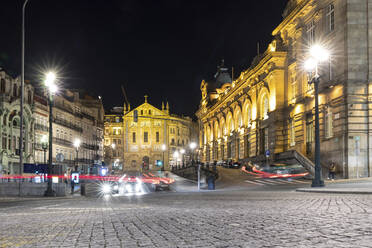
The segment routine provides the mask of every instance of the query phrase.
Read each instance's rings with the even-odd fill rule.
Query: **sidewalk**
[[[299,188],[295,190],[298,192],[323,193],[346,194],[372,194],[372,178],[361,178],[359,179],[341,179],[333,181],[329,180],[325,180],[325,187],[318,187],[312,188],[310,184],[309,187]]]

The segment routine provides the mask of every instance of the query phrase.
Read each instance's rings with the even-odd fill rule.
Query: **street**
[[[241,175],[239,170],[227,170],[217,184],[217,191],[186,192],[187,187],[195,189],[191,182],[179,179],[179,185],[169,192],[163,191],[140,195],[112,197],[108,198],[75,196],[64,198],[48,198],[0,199],[0,247],[372,247],[372,232],[370,228],[372,208],[372,197],[368,195],[341,195],[300,193],[293,190],[295,186],[287,186],[272,184],[259,185],[246,182],[247,186],[243,188],[247,176]],[[226,179],[240,174],[238,182],[234,187],[234,181]],[[185,185],[179,193],[175,188],[181,187],[181,183]],[[224,189],[221,185],[228,185]]]

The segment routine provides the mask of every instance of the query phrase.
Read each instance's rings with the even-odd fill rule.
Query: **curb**
[[[298,188],[300,189],[296,189],[296,192],[315,193],[324,193],[343,194],[372,194],[372,190],[368,189],[369,190],[355,189],[357,190],[343,189],[319,189],[321,190],[302,188]]]

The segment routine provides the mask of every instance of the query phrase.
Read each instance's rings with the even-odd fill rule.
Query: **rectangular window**
[[[332,112],[329,110],[327,110],[325,114],[325,119],[324,123],[325,127],[325,138],[331,138],[333,136],[333,132],[332,117]]]
[[[293,119],[291,120],[290,121],[290,146],[294,146],[295,144],[295,120]]]
[[[295,100],[296,98],[297,92],[297,88],[296,73],[294,72],[292,72],[291,79],[291,86],[292,96],[292,100]]]
[[[121,139],[118,139],[117,142],[120,146],[121,143]]]
[[[307,26],[307,34],[308,44],[313,44],[315,40],[315,22],[313,19]]]
[[[249,137],[250,136],[246,135],[244,137],[244,157],[247,157],[245,158],[249,157],[250,151]]]
[[[132,142],[135,143],[136,143],[136,134],[134,131],[132,134]]]
[[[2,139],[2,149],[6,150],[5,149],[7,148],[6,143],[7,139],[6,136],[3,136]]]
[[[328,64],[329,62],[329,80],[333,80],[333,70],[332,65],[333,67],[331,57],[330,55],[329,59]]]
[[[313,118],[312,114],[307,114],[306,119],[306,142],[308,143],[312,143],[314,140],[314,135],[313,122]]]
[[[144,132],[144,143],[147,143],[148,141],[148,132]]]
[[[326,14],[326,18],[327,32],[332,32],[334,30],[335,26],[335,21],[334,10],[334,6],[335,5],[332,4],[328,5]]]
[[[160,132],[156,132],[156,141],[158,144],[160,140],[159,133]]]

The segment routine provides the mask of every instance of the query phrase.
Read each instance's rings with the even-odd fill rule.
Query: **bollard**
[[[82,196],[85,196],[86,194],[86,187],[85,183],[82,183],[80,188],[80,192]]]

